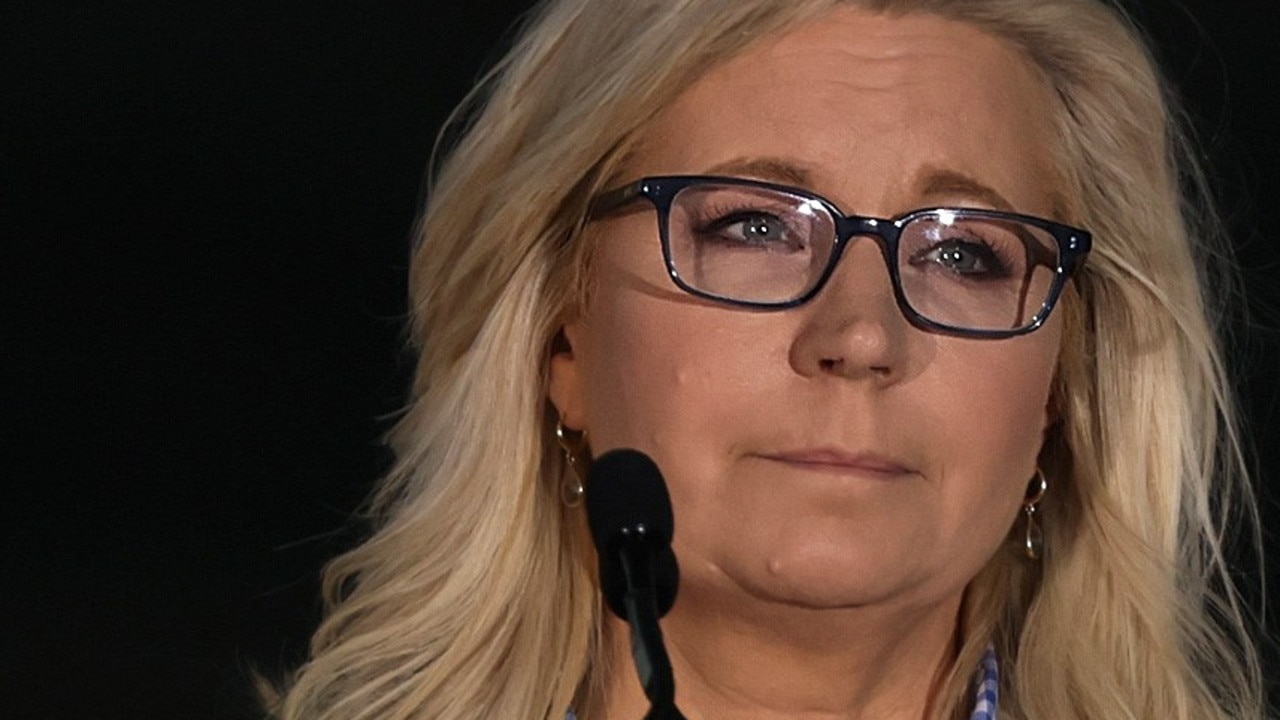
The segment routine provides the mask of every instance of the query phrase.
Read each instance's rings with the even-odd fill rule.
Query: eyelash
[[[786,220],[788,209],[777,211],[756,204],[736,203],[732,205],[712,206],[700,209],[690,217],[689,230],[700,238],[717,237],[720,230],[758,218],[770,219],[779,223],[784,231],[792,229]]]
[[[965,249],[976,247],[982,248],[991,261],[992,267],[985,271],[977,273],[968,273],[954,270],[950,271],[957,276],[974,282],[1008,278],[1011,274],[1012,263],[1006,252],[985,238],[970,234],[959,233],[955,235],[946,236],[928,244],[908,258],[908,263],[938,251],[949,246],[961,246]]]

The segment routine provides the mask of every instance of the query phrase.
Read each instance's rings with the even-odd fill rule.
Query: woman
[[[690,718],[871,717],[1260,718],[1258,673],[1218,541],[1238,459],[1231,408],[1199,278],[1206,233],[1183,215],[1178,177],[1190,171],[1148,54],[1118,12],[1092,0],[688,0],[562,0],[545,5],[477,97],[484,102],[433,185],[412,267],[413,335],[421,350],[412,402],[393,438],[399,461],[374,498],[378,532],[327,570],[330,613],[278,714],[285,718],[564,718],[640,718],[647,707],[629,663],[626,626],[602,612],[579,495],[589,457],[620,446],[645,450],[663,470],[673,499],[682,578],[677,602],[663,623],[683,712]]]

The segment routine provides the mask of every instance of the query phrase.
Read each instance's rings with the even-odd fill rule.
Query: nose
[[[837,377],[849,379],[871,379],[879,383],[890,383],[904,375],[913,329],[897,305],[886,261],[876,237],[864,235],[851,238],[825,286],[809,303],[797,309],[805,315],[790,348],[789,359],[794,371],[805,377]]]

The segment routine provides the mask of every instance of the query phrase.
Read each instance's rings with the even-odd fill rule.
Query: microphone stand
[[[675,687],[672,669],[665,647],[660,626],[655,584],[655,562],[662,562],[656,555],[642,523],[633,527],[623,529],[615,550],[626,588],[624,599],[626,619],[632,630],[631,642],[633,659],[646,696],[650,702],[650,710],[643,720],[686,720],[674,702]]]

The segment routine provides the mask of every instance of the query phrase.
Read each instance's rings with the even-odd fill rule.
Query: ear
[[[582,360],[575,348],[582,347],[578,342],[580,331],[580,324],[571,323],[564,326],[554,342],[550,360],[548,396],[559,415],[561,421],[566,428],[577,431],[585,430],[585,423]]]
[[[1059,365],[1050,384],[1049,391],[1044,410],[1042,422],[1042,435],[1045,439],[1063,422],[1063,404],[1068,396],[1065,386],[1062,367]]]
[[[1061,414],[1057,398],[1056,388],[1050,394],[1045,406],[1042,424],[1042,434],[1046,436],[1061,421]]]

